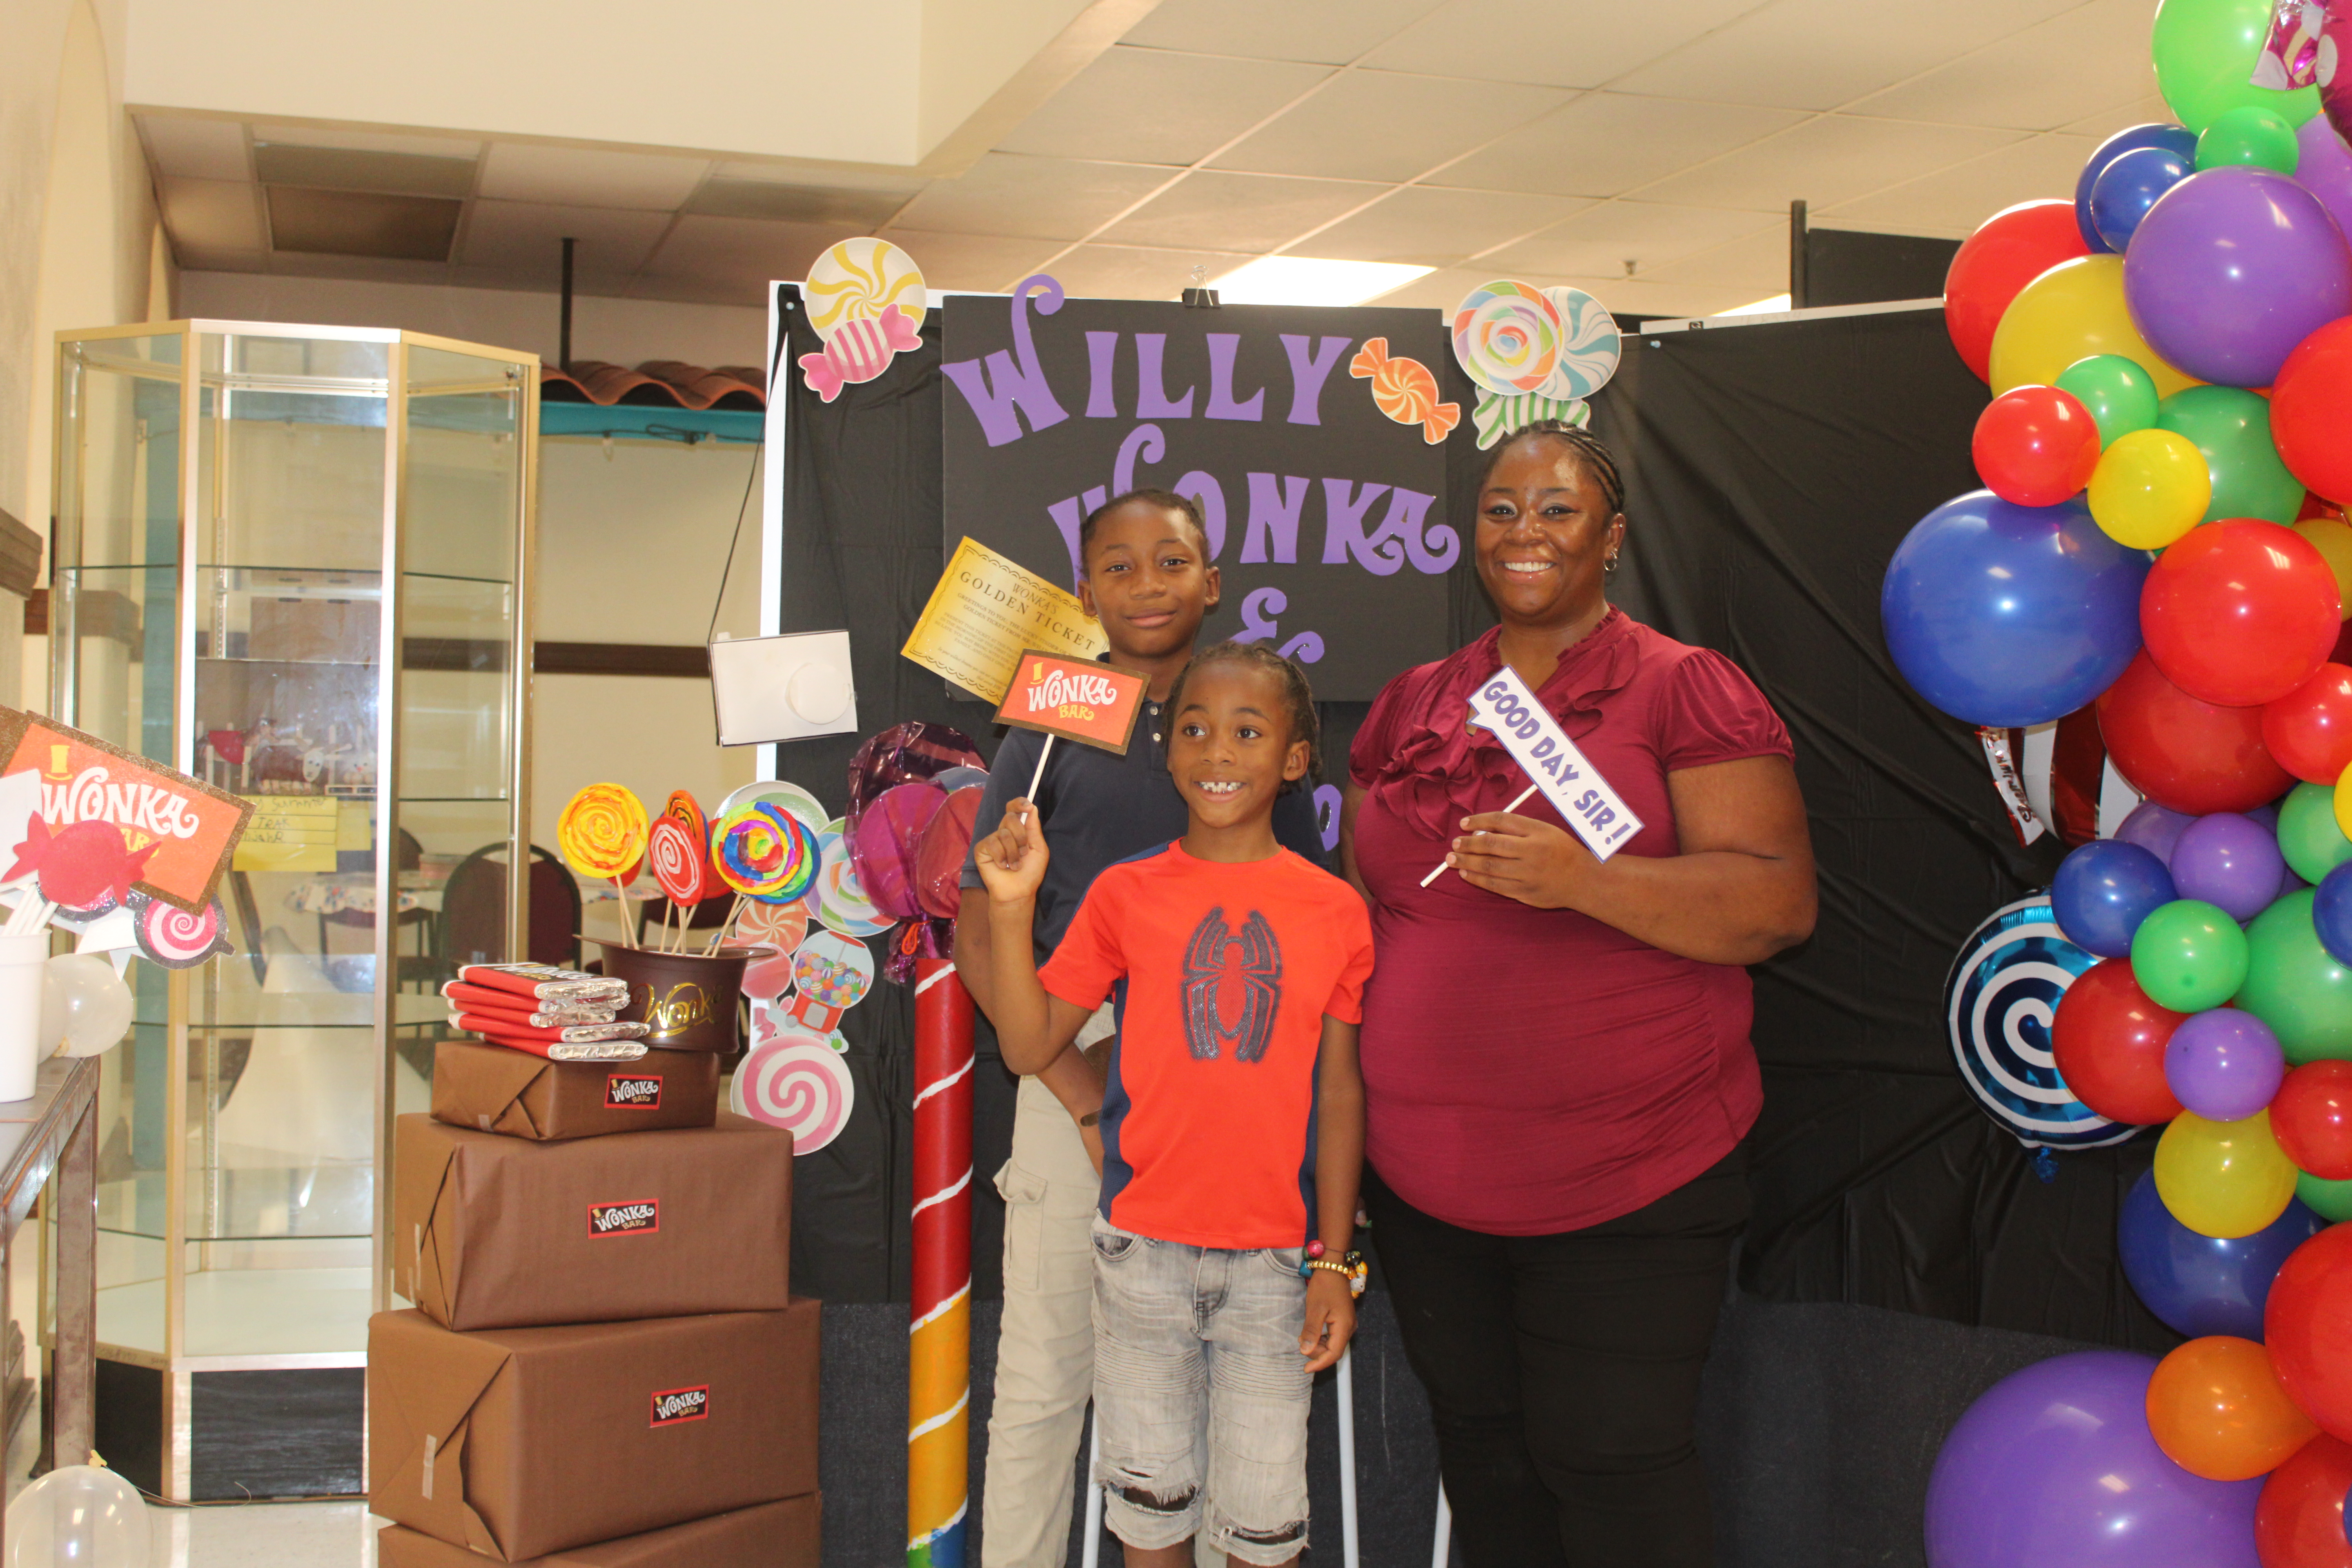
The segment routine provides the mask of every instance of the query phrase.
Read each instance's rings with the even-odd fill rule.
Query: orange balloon
[[[2320,1429],[2283,1391],[2263,1344],[2230,1335],[2189,1340],[2165,1357],[2152,1377],[2146,1399],[2150,1429],[2162,1451],[2185,1469],[2210,1480],[2245,1480],[2269,1473],[2300,1450]]]

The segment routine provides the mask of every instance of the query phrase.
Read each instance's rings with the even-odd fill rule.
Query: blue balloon
[[[2105,247],[2119,253],[2126,249],[2132,234],[2158,198],[2194,171],[2194,161],[2166,147],[2141,147],[2126,152],[2111,162],[2094,182],[2089,197],[2089,213]]]
[[[2192,1337],[2223,1334],[2262,1341],[2263,1310],[2271,1285],[2288,1255],[2328,1224],[2299,1200],[2291,1200],[2282,1217],[2250,1236],[2228,1239],[2205,1237],[2182,1225],[2164,1207],[2151,1172],[2144,1173],[2126,1196],[2118,1225],[2118,1247],[2125,1274],[2137,1294],[2154,1314],[2180,1333]]]
[[[2030,509],[1978,489],[1946,502],[1913,527],[1890,561],[1882,591],[1882,622],[1888,650],[1906,680],[1934,707],[1976,726],[2022,727],[2051,721],[2081,708],[2116,680],[2140,648],[2139,601],[2150,558],[2116,542],[2099,529],[2079,498],[2053,507]]]
[[[2165,863],[2144,847],[2113,838],[2084,844],[2069,854],[2060,867],[2050,893],[2059,928],[2074,943],[2105,958],[2129,954],[2133,935],[2148,912],[2179,896]]]
[[[2313,921],[2322,945],[2339,963],[2352,965],[2352,861],[2334,868],[2318,885],[2313,906]]]
[[[2092,216],[2092,195],[2099,175],[2123,153],[2143,148],[2162,148],[2177,153],[2193,166],[2197,135],[2178,124],[2151,123],[2128,128],[2104,141],[2085,163],[2074,191],[2077,226],[2082,237],[2094,254],[2107,253],[2119,247],[2111,247],[2101,237]]]

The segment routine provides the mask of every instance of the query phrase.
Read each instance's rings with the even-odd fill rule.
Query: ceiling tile
[[[904,230],[893,226],[884,236],[913,256],[929,288],[956,290],[1008,291],[1022,279],[1045,268],[1064,248],[1063,242],[1020,237],[976,236]]]
[[[1053,264],[1051,273],[1075,297],[1107,299],[1173,300],[1192,284],[1194,266],[1205,267],[1204,280],[1214,279],[1253,258],[1247,255],[1086,244]]]
[[[1346,64],[1436,7],[1442,0],[1283,0],[1277,5],[1260,0],[1163,0],[1121,40],[1126,44],[1260,58],[1333,64]]]
[[[860,233],[855,226],[784,223],[693,215],[681,215],[643,270],[646,276],[733,284],[750,289],[754,300],[767,280],[803,279],[809,267],[830,245]]]
[[[1171,179],[1176,172],[1163,166],[1117,163],[992,153],[959,178],[939,181],[908,205],[897,221],[920,230],[1064,239],[1082,239]]]
[[[715,175],[700,184],[684,206],[685,211],[713,216],[817,223],[846,223],[869,230],[886,224],[905,206],[909,195],[898,190],[864,191],[845,187],[810,186],[769,180],[724,179]]]
[[[1318,257],[1403,263],[1443,268],[1544,227],[1592,204],[1580,198],[1408,186],[1300,242],[1298,248]]]
[[[694,158],[596,151],[500,142],[489,146],[478,193],[487,197],[573,205],[673,210],[685,201],[709,168],[707,161]]]
[[[1569,284],[1594,293],[1617,312],[1651,321],[1707,316],[1743,306],[1781,291],[1785,285],[1761,295],[1755,289],[1677,282],[1612,281],[1607,279],[1581,280],[1570,279]]]
[[[2081,0],[1967,0],[1940,5],[1855,4],[1855,0],[1775,0],[1614,82],[1626,90],[1714,100],[1817,110],[1835,108],[1945,63],[1958,56],[2074,7]]]
[[[1674,5],[1566,5],[1558,0],[1454,0],[1373,51],[1366,64],[1469,78],[1589,87],[1599,86],[1759,6],[1760,0],[1679,0]]]
[[[2173,117],[2170,108],[2158,93],[2148,92],[2069,123],[2060,129],[2103,140],[2119,131],[2141,124],[2172,122]]]
[[[1471,290],[1492,279],[1492,274],[1474,268],[1445,268],[1431,272],[1391,292],[1363,302],[1387,307],[1428,308],[1449,313]]]
[[[1832,114],[1809,121],[1785,132],[1748,145],[1706,164],[1641,188],[1642,199],[1696,205],[1739,207],[1760,212],[1783,211],[1793,198],[1825,207],[1916,178],[2025,139],[2019,132],[1867,119]]]
[[[268,270],[269,259],[267,252],[238,250],[215,250],[175,243],[173,247],[174,258],[183,272],[204,271],[260,273]]]
[[[260,250],[267,247],[256,186],[245,183],[167,177],[159,182],[158,197],[163,221],[175,245],[218,250]]]
[[[1788,290],[1790,284],[1790,245],[1786,225],[1777,224],[1769,228],[1643,271],[1635,280],[1675,285],[1690,285],[1744,292],[1749,300]]]
[[[1174,248],[1194,247],[1250,253],[1270,251],[1383,194],[1380,185],[1221,172],[1195,172],[1099,237],[1106,241]]]
[[[1561,104],[1566,89],[1383,71],[1349,71],[1213,161],[1214,167],[1265,173],[1395,181],[1412,178]]]
[[[244,182],[252,178],[242,124],[233,121],[161,115],[140,115],[136,120],[156,172],[162,175]]]
[[[782,161],[740,160],[719,163],[709,172],[713,180],[772,183],[812,189],[834,189],[866,193],[895,193],[903,199],[919,193],[931,182],[929,176],[909,173],[896,173],[863,168],[844,168]]]
[[[1876,227],[1891,231],[1966,235],[1993,213],[2019,202],[2041,198],[2070,198],[2080,169],[2097,143],[2091,136],[2052,134],[2030,139],[1915,181],[1841,204],[1822,204],[1820,214],[1842,226]]]
[[[474,159],[308,146],[257,142],[252,153],[256,175],[263,184],[298,185],[329,189],[394,193],[464,198],[472,193],[478,163]]]
[[[1856,112],[1906,120],[2049,130],[2151,93],[2155,82],[2147,45],[2147,6],[2144,0],[2095,0],[1853,105]]]
[[[1332,73],[1324,66],[1224,58],[1121,46],[1108,49],[998,144],[998,151],[1149,163],[1190,164],[1208,155]]]
[[[272,251],[360,257],[446,264],[464,203],[451,198],[271,185],[264,187]]]
[[[1793,110],[1602,92],[1587,94],[1430,177],[1431,184],[1601,196],[1620,195],[1788,127],[1804,118]]]
[[[305,146],[400,153],[433,157],[475,158],[481,153],[482,142],[477,137],[386,132],[257,121],[250,128],[255,142],[278,142]]]
[[[1621,201],[1603,204],[1580,212],[1529,238],[1507,247],[1481,259],[1503,274],[1552,274],[1622,279],[1630,260],[1637,272],[1764,230],[1780,227],[1784,221],[1748,213]]]
[[[625,278],[643,267],[671,221],[671,215],[619,209],[573,207],[487,200],[474,202],[455,259],[463,264],[508,269],[551,283],[561,279],[562,241],[567,237],[578,240],[574,254],[576,273]]]

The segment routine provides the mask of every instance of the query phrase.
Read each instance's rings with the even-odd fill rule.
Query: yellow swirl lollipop
[[[557,827],[558,847],[567,862],[582,876],[617,879],[644,857],[649,826],[644,806],[627,787],[613,784],[594,784],[579,791],[562,811]]]

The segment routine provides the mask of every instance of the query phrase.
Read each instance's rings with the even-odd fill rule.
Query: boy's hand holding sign
[[[1124,755],[1149,687],[1148,678],[1091,660],[1032,649],[1024,652],[995,718],[1000,724],[1038,731],[1047,736],[1024,800],[1034,798],[1056,737]]]

